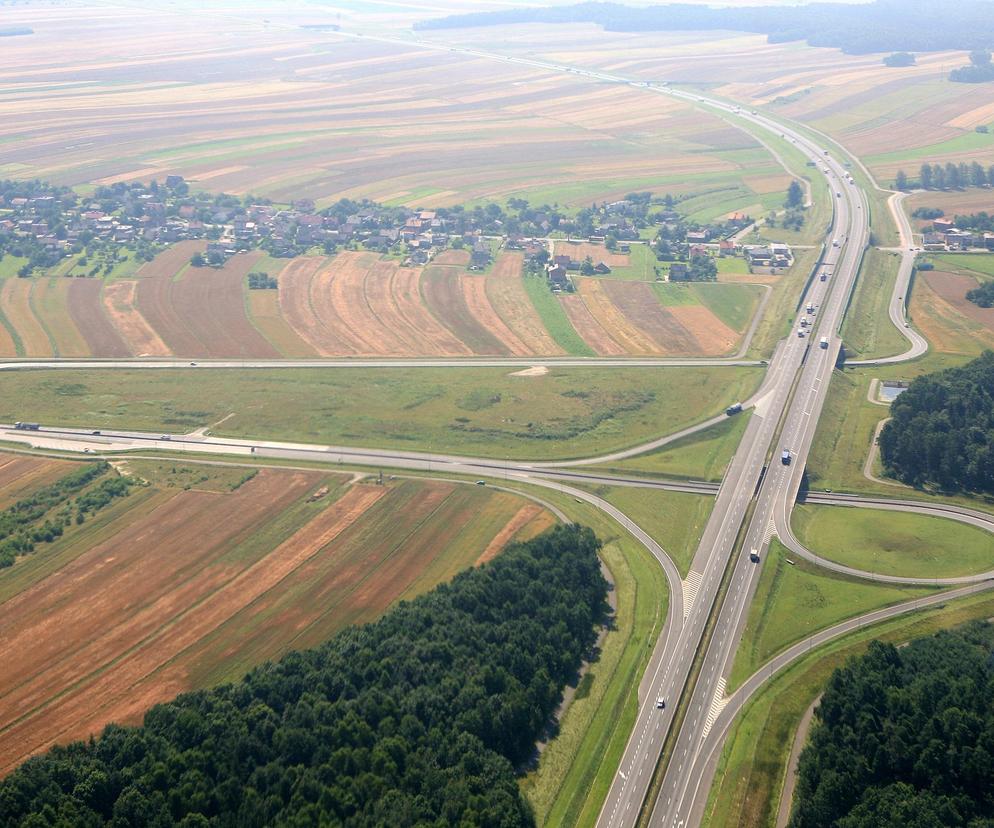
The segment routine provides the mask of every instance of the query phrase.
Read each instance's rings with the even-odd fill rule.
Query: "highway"
[[[641,447],[596,458],[555,463],[515,463],[440,454],[220,438],[207,435],[159,435],[136,432],[96,434],[84,429],[45,428],[33,433],[0,426],[3,438],[51,449],[104,453],[132,451],[140,447],[196,453],[328,462],[497,478],[556,489],[605,511],[648,548],[662,565],[671,590],[668,619],[655,644],[641,683],[636,721],[597,824],[614,828],[634,826],[646,806],[653,825],[681,828],[699,823],[720,749],[735,714],[766,677],[816,645],[868,622],[908,611],[908,606],[895,607],[842,623],[781,654],[729,697],[724,689],[772,534],[777,534],[791,545],[790,514],[800,489],[804,467],[841,345],[839,332],[869,235],[866,194],[847,181],[847,169],[808,137],[773,120],[726,103],[677,90],[646,87],[647,91],[691,101],[784,137],[815,162],[837,197],[821,271],[827,280],[813,279],[803,300],[815,306],[814,328],[800,337],[795,330],[777,347],[761,389],[747,402],[753,411],[741,443],[719,487],[692,481],[647,481],[579,471],[574,467],[621,459],[652,449],[725,419],[722,415]],[[602,499],[567,483],[608,481],[616,485],[648,485],[715,495],[715,504],[686,578],[682,579],[666,552],[631,519]],[[368,360],[234,361],[142,360],[12,361],[0,364],[0,370],[81,368],[452,367],[493,367],[551,365],[756,365],[746,360]],[[421,44],[433,48],[575,74],[596,80],[646,86],[614,75],[481,51]],[[677,710],[685,712],[654,803],[646,800]],[[899,361],[922,354],[927,345],[914,330],[904,327],[903,299],[898,315],[892,300],[891,317],[911,343],[907,353],[871,363]],[[894,297],[906,297],[905,273],[910,280],[912,256],[904,254]],[[988,580],[962,587],[962,593],[990,588]],[[760,562],[736,552],[741,538],[744,552],[755,549]],[[704,646],[700,669],[692,676],[693,660]],[[703,635],[713,616],[715,633],[707,642]],[[790,463],[779,462],[783,451],[790,451]],[[728,586],[722,601],[718,600],[726,575]],[[667,700],[664,709],[656,706],[657,697]]]

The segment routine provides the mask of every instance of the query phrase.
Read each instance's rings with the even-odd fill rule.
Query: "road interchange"
[[[791,334],[774,353],[762,389],[747,402],[755,411],[719,489],[690,481],[641,481],[642,485],[717,495],[715,505],[687,578],[683,580],[667,553],[626,515],[603,499],[566,484],[618,480],[617,485],[640,485],[639,480],[576,472],[572,467],[626,458],[700,431],[724,419],[721,415],[650,444],[598,458],[552,463],[521,464],[439,454],[198,437],[151,435],[133,432],[96,435],[83,429],[49,429],[31,434],[3,428],[5,438],[76,451],[86,448],[95,453],[127,452],[148,443],[161,450],[311,460],[319,453],[324,461],[466,475],[499,476],[563,491],[604,511],[638,539],[661,563],[672,591],[668,618],[642,680],[639,712],[632,736],[598,824],[625,827],[637,823],[681,695],[687,697],[686,714],[651,815],[651,824],[681,827],[699,822],[718,754],[735,715],[770,674],[782,669],[809,649],[859,626],[863,619],[850,619],[787,650],[730,696],[724,697],[724,678],[731,664],[761,567],[742,554],[733,559],[743,526],[746,532],[742,549],[759,549],[762,562],[770,536],[776,532],[793,551],[806,552],[790,531],[790,514],[801,485],[804,466],[841,343],[838,334],[868,240],[868,208],[864,193],[847,181],[845,168],[802,134],[731,105],[674,90],[656,90],[713,107],[785,136],[827,170],[832,191],[840,193],[829,238],[840,238],[840,247],[829,246],[821,270],[833,274],[824,282],[812,281],[804,300],[817,306],[815,333],[800,337]],[[861,363],[897,362],[923,354],[928,343],[904,325],[904,286],[905,263],[909,281],[913,256],[904,255],[889,315],[912,345],[905,354]],[[0,370],[25,368],[187,368],[190,361],[63,361],[2,363]],[[435,367],[557,364],[597,365],[592,360],[437,360],[412,363]],[[326,361],[274,365],[224,361],[201,363],[196,367],[370,367],[368,361]],[[755,360],[604,360],[611,365],[755,365]],[[987,576],[972,576],[970,586],[940,596],[945,599],[989,588]],[[693,660],[702,643],[706,648],[698,682],[686,687]],[[875,502],[872,508],[904,508],[929,513],[915,501]],[[914,608],[900,605],[864,617],[869,623]],[[717,612],[717,635],[708,643],[702,637],[712,612]],[[718,606],[719,589],[728,567],[732,567],[726,599]],[[613,76],[570,69],[596,79],[628,82]],[[657,693],[671,701],[663,712],[655,707]],[[563,71],[551,63],[504,58]],[[841,503],[819,495],[809,495],[809,502]],[[814,347],[815,336],[828,337],[828,348]],[[789,465],[778,462],[783,450],[792,452]],[[397,360],[388,367],[413,367],[410,360]],[[854,507],[870,507],[870,502],[847,502]],[[464,50],[476,56],[491,56],[476,50]],[[861,577],[883,577],[855,571]]]

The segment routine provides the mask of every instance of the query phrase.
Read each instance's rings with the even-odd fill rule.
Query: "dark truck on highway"
[[[20,430],[38,431],[40,428],[40,424],[36,423],[17,421],[14,425],[15,429]]]

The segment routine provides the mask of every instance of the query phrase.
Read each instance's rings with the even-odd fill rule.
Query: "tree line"
[[[994,17],[990,13],[990,3],[983,0],[958,0],[954,14],[947,14],[926,0],[877,0],[863,4],[830,2],[799,6],[712,7],[682,3],[635,7],[609,2],[593,2],[544,8],[522,8],[455,15],[423,21],[414,26],[419,29],[455,28],[523,23],[595,23],[609,31],[632,32],[734,30],[768,35],[769,42],[807,41],[811,46],[836,47],[849,54],[888,52],[957,50],[985,50],[994,40]]]
[[[816,712],[809,743],[801,753],[791,828],[989,828],[994,824],[994,666],[994,627],[986,622],[975,622],[962,629],[920,639],[901,649],[875,640],[862,658],[852,659],[833,673]]]
[[[459,574],[452,582],[393,609],[376,623],[345,629],[322,647],[294,653],[252,671],[241,682],[183,695],[148,712],[141,727],[109,726],[99,738],[55,749],[26,763],[0,783],[0,823],[7,826],[239,826],[490,826],[504,828],[533,825],[533,816],[518,788],[515,771],[527,763],[571,679],[595,642],[595,627],[605,619],[607,587],[600,570],[597,540],[588,528],[562,526],[509,549],[491,563]]]
[[[895,188],[904,191],[918,187],[928,190],[946,190],[970,187],[994,187],[994,164],[986,168],[977,162],[967,163],[963,162],[957,163],[933,164],[925,162],[921,165],[917,181],[912,182],[905,170],[898,170],[895,176]]]
[[[982,308],[990,308],[994,307],[994,282],[987,282],[967,292],[966,299]]]
[[[918,377],[891,405],[891,418],[882,430],[879,439],[881,459],[886,472],[904,483],[915,486],[935,486],[948,491],[994,492],[994,351],[987,351],[966,365]]]

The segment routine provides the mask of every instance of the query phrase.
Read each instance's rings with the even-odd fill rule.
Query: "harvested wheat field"
[[[108,357],[131,357],[132,352],[118,328],[113,323],[102,300],[103,280],[88,279],[74,279],[69,286],[66,301],[69,313],[85,341],[88,353]]]
[[[375,618],[398,599],[417,595],[481,559],[491,557],[512,540],[539,532],[555,520],[547,511],[515,495],[455,483],[406,481],[379,487],[320,472],[261,469],[248,479],[236,470],[201,466],[185,471],[179,463],[146,464],[128,472],[147,480],[93,519],[67,529],[65,536],[19,560],[0,575],[0,695],[6,701],[0,713],[0,773],[49,746],[98,733],[109,721],[137,722],[149,707],[182,691],[234,678],[255,665],[292,649],[319,643],[345,625]],[[34,490],[80,465],[0,455],[0,497],[14,488]],[[165,478],[188,473],[213,481],[188,490]],[[118,473],[106,468],[104,478]]]
[[[497,259],[490,274],[486,275],[486,290],[488,298],[498,316],[524,343],[528,353],[541,356],[556,356],[564,353],[546,329],[525,290],[522,280],[523,254],[510,252],[501,254]]]
[[[576,280],[579,294],[588,308],[591,314],[612,336],[622,347],[626,353],[656,355],[662,354],[664,350],[653,337],[637,325],[621,311],[611,298],[606,288],[607,283],[596,279],[581,278]]]
[[[578,295],[559,296],[562,305],[571,324],[587,345],[599,356],[620,356],[626,354],[625,350],[594,316],[582,298]]]
[[[68,299],[69,290],[73,283],[71,279],[50,277],[34,280],[32,287],[31,303],[39,320],[51,339],[55,355],[62,357],[80,357],[90,355],[90,351],[75,322],[75,318],[70,309]]]
[[[29,357],[44,357],[53,355],[52,344],[47,333],[31,306],[31,292],[34,280],[12,278],[4,280],[0,289],[0,307],[7,321],[13,328],[23,347],[23,355]]]
[[[983,349],[994,347],[994,309],[985,309],[965,300],[965,293],[978,285],[977,280],[967,274],[932,271],[920,274],[912,293],[910,310],[912,319],[936,351],[955,354],[978,355]]]

